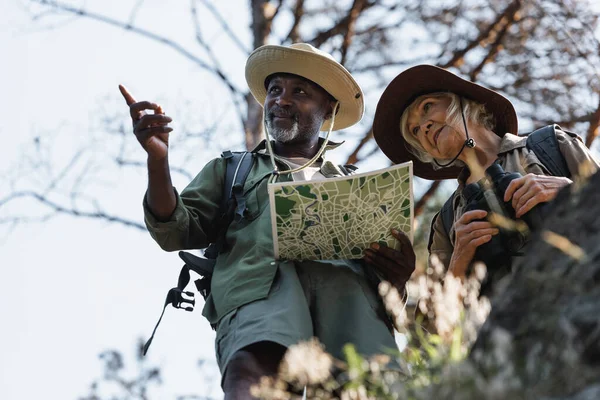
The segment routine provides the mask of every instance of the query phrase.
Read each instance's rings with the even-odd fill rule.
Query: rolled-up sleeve
[[[148,205],[145,194],[143,199],[144,219],[149,233],[162,249],[169,251],[206,248],[216,238],[218,224],[224,176],[224,164],[221,159],[215,159],[207,164],[201,171],[180,194],[173,188],[176,198],[176,208],[168,221],[160,221],[155,218]]]

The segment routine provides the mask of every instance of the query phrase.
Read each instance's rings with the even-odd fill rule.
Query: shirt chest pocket
[[[268,184],[268,177],[262,177],[264,178],[255,179],[247,181],[244,189],[246,205],[246,209],[244,213],[244,218],[249,221],[255,220],[257,218],[262,214],[267,207],[269,200],[267,188]]]

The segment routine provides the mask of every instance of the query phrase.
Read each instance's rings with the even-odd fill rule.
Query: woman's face
[[[410,134],[414,135],[426,152],[436,159],[450,159],[455,157],[463,146],[466,136],[462,130],[457,129],[447,124],[447,111],[451,103],[451,99],[445,96],[439,97],[432,97],[424,96],[414,101],[416,106],[409,114],[407,124]]]

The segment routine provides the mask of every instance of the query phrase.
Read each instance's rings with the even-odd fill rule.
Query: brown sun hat
[[[251,53],[247,61],[245,71],[246,80],[250,90],[255,99],[263,106],[267,94],[265,84],[266,78],[275,73],[288,73],[297,75],[307,79],[319,85],[339,102],[339,109],[336,115],[333,130],[343,129],[351,126],[360,121],[364,112],[363,94],[361,88],[348,71],[329,54],[318,49],[309,44],[297,43],[289,46],[267,45],[258,48]],[[330,120],[326,120],[320,130],[329,130]]]
[[[436,169],[430,164],[422,162],[407,149],[407,144],[400,131],[400,119],[404,111],[412,102],[416,98],[427,93],[442,92],[449,92],[481,103],[494,117],[495,133],[501,137],[508,132],[518,134],[518,124],[516,112],[512,104],[508,99],[496,92],[464,79],[444,69],[431,65],[419,65],[408,69],[401,73],[387,86],[378,103],[375,115],[373,127],[374,138],[381,149],[388,158],[395,163],[400,163],[412,160],[414,173],[418,177],[432,180],[449,179],[456,179],[463,168],[457,167],[451,167]]]

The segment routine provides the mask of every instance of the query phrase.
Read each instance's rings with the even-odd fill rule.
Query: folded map
[[[401,231],[412,239],[413,213],[412,170],[412,161],[379,170],[323,180],[275,183],[268,186],[270,202],[275,258],[286,260],[313,260],[358,259],[363,258],[363,251],[374,242],[398,249],[398,242],[391,234],[392,227]]]

